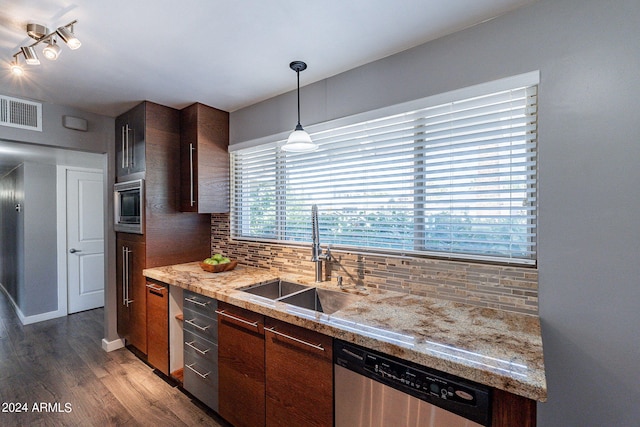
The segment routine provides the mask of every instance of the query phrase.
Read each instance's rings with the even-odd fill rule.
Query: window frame
[[[279,149],[289,132],[283,133],[240,143],[230,146],[231,158],[231,230],[231,239],[239,240],[281,244],[291,246],[303,246],[309,244],[311,240],[286,239],[286,190],[287,186],[286,153]],[[237,185],[235,178],[234,155],[248,148],[265,147],[271,144],[275,147],[274,169],[275,173],[275,202],[276,228],[273,236],[249,236],[236,233],[239,229],[236,222],[238,200],[236,195]],[[435,106],[519,87],[534,86],[539,87],[539,72],[535,71],[457,90],[358,114],[306,127],[312,137],[339,127],[402,113],[427,106]],[[531,242],[534,255],[530,258],[518,258],[468,253],[444,252],[429,250],[424,239],[420,240],[422,246],[411,249],[393,249],[331,243],[332,249],[378,254],[425,257],[466,261],[478,261],[510,265],[511,264],[529,266],[537,264],[537,168],[537,133],[533,140],[535,148],[533,158],[533,188],[526,190],[534,193],[531,209],[532,217],[529,225],[532,231]],[[424,226],[420,226],[421,217],[414,219],[413,235],[424,233]],[[413,201],[414,212],[421,209],[420,197]],[[536,110],[536,127],[538,114]]]

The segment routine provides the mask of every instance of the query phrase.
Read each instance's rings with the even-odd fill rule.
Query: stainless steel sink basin
[[[321,288],[311,288],[279,299],[279,301],[315,311],[331,314],[358,300],[360,297],[357,295],[350,294],[337,291],[333,291]]]
[[[275,280],[273,281],[240,289],[238,289],[251,294],[256,295],[275,300],[287,295],[306,289],[310,289],[308,286],[280,280]]]

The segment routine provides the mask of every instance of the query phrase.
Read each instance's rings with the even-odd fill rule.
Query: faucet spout
[[[318,216],[318,209],[315,203],[312,207],[312,262],[318,262],[322,251],[320,246]]]
[[[322,254],[322,249],[320,245],[318,215],[318,210],[317,205],[313,204],[312,207],[312,257],[311,261],[315,263],[315,282],[323,282],[322,271],[322,260],[331,261],[331,256],[330,250],[328,247],[326,254]]]

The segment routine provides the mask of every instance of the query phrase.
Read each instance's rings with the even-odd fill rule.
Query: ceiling
[[[304,60],[309,68],[301,74],[301,87],[487,20],[535,1],[531,0],[243,0],[113,0],[107,1],[85,0],[2,0],[0,17],[0,93],[73,107],[87,111],[115,117],[145,99],[179,109],[197,101],[230,112],[294,89],[296,85],[295,73],[288,68],[291,60]],[[19,79],[10,73],[8,65],[20,47],[34,42],[26,34],[25,27],[28,22],[42,24],[52,29],[77,19],[75,31],[83,46],[74,52],[62,45],[62,53],[57,61],[46,61],[38,47],[41,66],[25,66],[26,74]],[[7,155],[0,153],[0,162]]]

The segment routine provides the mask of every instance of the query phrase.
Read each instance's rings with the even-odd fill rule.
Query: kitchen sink
[[[269,282],[238,289],[238,290],[273,300],[282,302],[299,307],[324,313],[331,314],[358,300],[360,295],[311,287],[306,285],[280,280],[275,280]]]
[[[307,286],[287,281],[277,280],[266,283],[255,285],[245,288],[240,288],[239,290],[252,294],[275,300],[287,295],[307,289],[311,289]]]
[[[309,288],[309,289],[292,294],[279,299],[279,301],[300,307],[328,314],[331,314],[358,300],[360,297],[356,295],[319,288]]]

